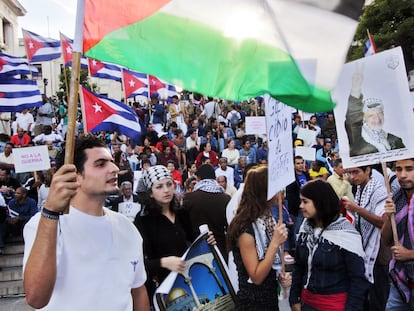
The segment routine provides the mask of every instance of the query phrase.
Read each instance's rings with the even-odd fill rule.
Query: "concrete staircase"
[[[24,242],[22,237],[13,237],[6,240],[5,248],[5,252],[0,256],[0,297],[8,297],[15,296],[24,295],[23,282],[22,264],[24,248]]]

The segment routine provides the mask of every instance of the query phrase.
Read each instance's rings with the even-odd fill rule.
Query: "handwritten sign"
[[[50,168],[50,161],[47,146],[43,145],[41,146],[29,147],[21,148],[17,148],[13,149],[13,154],[15,169],[15,173],[30,172],[46,170]]]
[[[131,202],[120,202],[118,206],[118,212],[122,214],[128,218],[131,222],[134,222],[136,216],[141,210],[141,206],[139,203]]]
[[[246,117],[246,123],[245,121],[246,128],[246,132],[244,132],[248,135],[261,135],[266,133],[266,122],[265,117],[259,117],[261,116],[257,117]]]
[[[266,115],[266,132],[268,140],[268,145],[269,149],[268,154],[268,167],[269,171],[268,178],[268,193],[267,198],[270,199],[283,188],[294,181],[294,174],[291,127],[291,111],[286,105],[274,99],[267,94],[264,96]]]

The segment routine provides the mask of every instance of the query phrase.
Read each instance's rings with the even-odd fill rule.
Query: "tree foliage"
[[[59,81],[60,79],[59,86],[60,90],[64,90],[57,93],[61,96],[65,94],[69,94],[70,88],[70,83],[72,70],[69,68],[65,68],[65,70],[63,70],[59,76]],[[88,70],[82,69],[81,69],[80,73],[80,77],[79,81],[81,85],[92,90],[93,91],[95,91],[97,87],[96,84],[91,84],[89,78],[88,74]]]
[[[404,56],[407,71],[414,69],[414,0],[377,0],[365,7],[359,24],[354,37],[354,43],[349,50],[347,60],[350,61],[360,58],[364,56],[365,42],[367,39],[367,29],[371,33],[377,48],[377,53],[394,47],[401,46]]]

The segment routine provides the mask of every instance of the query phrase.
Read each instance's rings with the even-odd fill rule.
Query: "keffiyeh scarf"
[[[387,139],[387,133],[383,130],[376,131],[368,127],[368,126],[365,122],[362,127],[362,129],[361,134],[365,141],[371,144],[377,148],[379,152],[384,152],[388,150],[391,150],[391,147]]]
[[[339,217],[336,221],[332,222],[329,226],[323,229],[321,228],[315,228],[310,225],[307,219],[303,222],[299,231],[299,234],[305,242],[309,252],[308,261],[308,269],[307,280],[305,284],[305,289],[308,285],[312,270],[312,265],[313,257],[320,243],[326,240],[333,244],[338,246],[363,258],[365,258],[365,254],[362,246],[360,234],[355,229],[351,223],[343,217]]]
[[[364,218],[357,214],[356,217],[356,226],[362,237],[362,241],[366,256],[365,259],[365,274],[368,280],[372,283],[374,282],[373,275],[373,271],[380,246],[380,228],[377,228]],[[355,202],[361,207],[373,214],[380,216],[383,214],[385,201],[387,197],[385,190],[381,191],[382,184],[374,178],[371,178],[362,190],[360,186],[358,186],[355,196]],[[382,207],[382,211],[378,210]]]
[[[267,251],[268,247],[273,236],[273,233],[276,227],[276,223],[272,215],[265,215],[260,217],[252,224],[255,236],[256,249],[259,260],[263,260]],[[273,269],[279,272],[281,271],[281,264],[280,249],[275,257],[272,266]],[[249,278],[248,282],[252,282],[250,278]]]
[[[224,190],[215,180],[211,179],[204,179],[200,181],[194,186],[194,191],[200,190],[205,192],[214,193],[222,193],[225,191]]]

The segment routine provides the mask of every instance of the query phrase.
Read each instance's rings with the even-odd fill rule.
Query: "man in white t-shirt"
[[[113,162],[112,156],[103,142],[93,135],[81,135],[76,141],[74,155],[74,165],[68,164],[61,166],[53,177],[48,197],[41,212],[35,215],[24,228],[25,250],[23,263],[24,267],[24,287],[28,304],[35,308],[46,310],[106,310],[110,311],[117,310],[150,310],[148,295],[144,284],[146,280],[142,247],[142,239],[138,231],[126,217],[103,207],[104,201],[107,196],[118,192],[117,179],[119,169]],[[58,157],[57,168],[63,160]],[[69,209],[68,214],[61,214]]]

